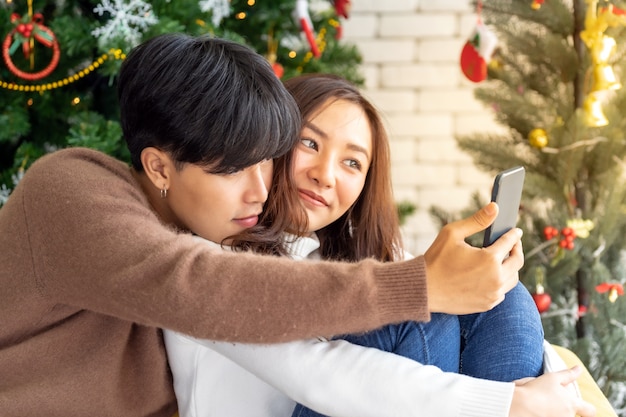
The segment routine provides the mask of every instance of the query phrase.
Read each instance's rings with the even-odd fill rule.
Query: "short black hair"
[[[240,170],[266,159],[273,159],[286,153],[294,146],[299,134],[301,118],[294,100],[284,87],[265,58],[248,47],[233,41],[207,36],[194,37],[177,32],[154,37],[133,49],[123,62],[118,81],[118,93],[123,134],[130,152],[132,165],[138,172],[143,170],[140,159],[141,151],[147,147],[155,147],[169,153],[177,163],[190,163],[206,166],[211,173],[228,173]]]

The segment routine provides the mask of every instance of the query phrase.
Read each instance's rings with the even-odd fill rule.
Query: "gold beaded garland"
[[[316,41],[321,55],[324,51],[327,44],[325,40],[326,34],[326,28],[321,28],[319,32]],[[314,56],[312,52],[308,51],[303,59],[302,64],[297,68],[298,72],[303,72],[303,65],[307,64]],[[295,52],[294,55],[290,58],[295,58]]]
[[[17,84],[12,82],[0,81],[0,88],[17,91],[36,92],[41,92],[62,87],[74,82],[84,77],[95,70],[107,60],[111,57],[117,60],[122,60],[126,58],[126,56],[121,49],[112,49],[107,53],[102,55],[84,69],[75,74],[60,80],[45,84],[31,85],[25,85]]]

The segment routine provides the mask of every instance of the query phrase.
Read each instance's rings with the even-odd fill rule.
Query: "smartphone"
[[[485,230],[483,247],[489,246],[505,233],[516,226],[517,222],[523,187],[525,175],[525,167],[519,166],[500,172],[495,178],[492,192],[491,201],[498,203],[499,211],[497,216],[493,223]]]

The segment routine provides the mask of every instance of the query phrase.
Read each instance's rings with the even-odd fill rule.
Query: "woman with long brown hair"
[[[296,145],[294,168],[295,181],[309,220],[308,236],[299,239],[319,239],[319,250],[307,252],[299,251],[300,258],[357,261],[367,258],[388,262],[407,258],[402,250],[400,229],[392,191],[389,142],[379,113],[357,88],[339,77],[331,75],[305,75],[284,83],[298,104],[303,120],[300,143]],[[521,283],[506,295],[505,301],[490,312],[468,316],[433,314],[429,322],[406,322],[361,334],[340,336],[351,343],[377,348],[411,358],[423,364],[435,365],[445,371],[459,372],[491,380],[508,381],[541,375],[543,359],[543,331],[540,318],[529,293]],[[316,414],[299,406],[293,416],[308,416]]]

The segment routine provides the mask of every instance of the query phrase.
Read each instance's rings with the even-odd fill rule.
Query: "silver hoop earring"
[[[167,196],[167,190],[168,192],[167,187],[166,189],[165,187],[160,190],[160,194],[161,198],[165,199]]]

